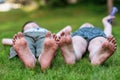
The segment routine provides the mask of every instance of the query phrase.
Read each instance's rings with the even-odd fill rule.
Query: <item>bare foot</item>
[[[66,29],[64,33],[63,31],[61,34],[61,37],[59,41],[59,45],[60,49],[62,52],[62,54],[64,58],[66,63],[69,64],[74,64],[75,62],[75,56],[72,43],[72,39],[70,34],[71,30]]]
[[[40,61],[41,68],[42,70],[46,70],[44,69],[49,68],[54,57],[56,50],[58,46],[56,43],[56,42],[53,36],[49,31],[46,35],[45,41],[44,42],[44,46],[41,54],[38,59],[39,63]]]
[[[111,36],[109,36],[106,42],[103,43],[101,47],[98,51],[93,57],[91,60],[91,63],[94,65],[99,65],[106,61],[112,54],[113,56],[114,51],[115,53],[116,47],[117,47],[115,38],[114,38]]]
[[[30,68],[34,68],[35,66],[36,59],[35,58],[28,46],[26,41],[22,33],[20,31],[18,34],[14,35],[13,43],[13,47],[17,53],[19,57],[25,65],[26,67]]]

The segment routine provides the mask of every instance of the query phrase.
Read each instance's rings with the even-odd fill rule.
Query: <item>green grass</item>
[[[57,54],[57,55],[53,61],[52,64],[51,68],[47,69],[44,73],[40,70],[40,67],[38,62],[36,63],[36,67],[33,69],[29,69],[25,68],[24,64],[16,57],[10,60],[8,58],[9,54],[9,50],[10,46],[2,46],[4,45],[0,44],[0,80],[116,80],[120,79],[120,54],[120,40],[119,38],[120,34],[119,30],[120,30],[119,24],[120,18],[119,20],[120,15],[118,13],[116,16],[115,22],[113,26],[113,33],[115,37],[117,40],[117,49],[114,55],[107,60],[103,65],[99,66],[92,66],[90,63],[88,59],[88,54],[83,57],[80,61],[77,61],[75,65],[66,65],[62,56],[61,57],[61,53],[58,49]],[[20,10],[13,10],[9,12],[5,13],[0,13],[0,40],[2,40],[2,38],[12,38],[12,36],[16,33],[21,30],[21,26],[27,21],[35,21],[40,25],[43,27],[47,28],[49,30],[54,33],[56,33],[61,29],[67,25],[71,25],[74,32],[82,23],[87,22],[89,22],[102,29],[103,29],[101,21],[102,18],[108,14],[105,11],[100,8],[105,6],[100,6],[97,8],[96,9],[93,5],[88,6],[76,6],[56,9],[52,10],[53,9],[48,9],[36,11],[30,13],[26,13]]]

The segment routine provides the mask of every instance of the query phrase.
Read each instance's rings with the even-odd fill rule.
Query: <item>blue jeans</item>
[[[46,32],[25,32],[27,33],[23,33],[28,45],[30,49],[34,55],[35,57],[39,57],[39,56],[41,53],[43,46],[46,34]],[[16,56],[17,54],[15,50],[14,50],[12,46],[10,49],[10,54],[9,58],[12,58]]]
[[[76,36],[80,36],[84,38],[84,39],[88,41],[92,40],[92,39],[100,36],[106,38],[106,35],[101,29],[93,27],[83,27],[85,28],[81,28],[76,31],[72,34],[72,37]]]

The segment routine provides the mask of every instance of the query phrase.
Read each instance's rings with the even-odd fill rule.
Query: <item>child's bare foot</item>
[[[38,59],[39,63],[40,61],[41,68],[42,70],[46,70],[44,69],[49,68],[54,57],[56,50],[58,46],[56,43],[56,42],[53,36],[49,31],[46,35],[45,41],[44,42],[44,46],[41,54]]]
[[[64,58],[66,63],[69,64],[74,64],[75,62],[75,57],[72,43],[72,39],[70,34],[71,30],[66,29],[65,32],[63,32],[61,33],[61,37],[59,41],[59,45],[60,49],[62,52],[62,54]]]
[[[117,47],[115,38],[114,38],[111,36],[109,36],[106,42],[104,42],[100,49],[98,51],[93,57],[91,60],[91,63],[94,65],[99,65],[106,61],[112,54],[113,56],[114,51],[115,53],[116,47]]]
[[[28,46],[26,41],[22,33],[20,31],[18,34],[14,35],[13,43],[13,47],[17,53],[19,57],[25,65],[26,67],[30,68],[34,68],[35,66],[36,59],[35,58]]]

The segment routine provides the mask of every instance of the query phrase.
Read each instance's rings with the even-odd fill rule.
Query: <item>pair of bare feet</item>
[[[25,39],[24,35],[20,32],[19,33],[14,35],[13,42],[13,47],[17,53],[22,62],[24,63],[26,67],[30,68],[34,68],[35,67],[36,59],[34,55],[32,53],[28,45],[26,40]],[[53,58],[55,54],[55,52],[57,48],[58,45],[57,45],[53,35],[52,35],[49,31],[46,35],[44,43],[44,46],[41,54],[38,59],[39,63],[40,63],[41,67],[42,70],[48,68],[50,65]]]
[[[75,63],[75,58],[73,53],[73,49],[71,43],[72,41],[70,36],[70,32],[69,31],[66,33],[63,32],[63,33],[60,38],[62,38],[58,40],[60,41],[57,41],[57,36],[53,35],[52,35],[49,31],[46,35],[43,48],[42,52],[39,57],[38,60],[41,66],[41,69],[44,70],[47,68],[49,68],[54,57],[57,49],[59,45],[62,52],[63,57],[64,55],[65,61],[67,64],[71,64]],[[13,47],[17,53],[22,62],[24,63],[26,67],[30,68],[34,68],[35,67],[36,59],[34,55],[32,53],[28,45],[26,39],[25,41],[24,35],[20,32],[17,33],[19,34],[15,34],[13,40]],[[68,55],[71,54],[73,55]]]
[[[92,58],[90,57],[91,64],[95,65],[99,65],[103,63],[111,56],[112,56],[115,51],[117,47],[116,41],[114,37],[112,35],[108,37],[106,41],[102,43],[101,47],[99,48],[95,54],[95,55],[92,56]],[[74,64],[77,59],[76,59],[73,47],[73,44],[75,46],[73,42],[72,44],[72,39],[71,34],[70,36],[71,31],[70,27],[67,27],[63,30],[62,31],[60,34],[62,36],[58,39],[61,39],[59,41],[59,45],[62,52],[62,54],[64,58],[66,63],[69,64]],[[83,46],[84,48],[84,45]]]
[[[71,32],[72,31],[68,29],[67,31],[67,29],[61,33],[60,36],[54,36],[49,32],[47,33],[45,38],[44,45],[42,52],[38,59],[39,62],[41,66],[41,69],[44,70],[49,67],[50,67],[52,61],[56,52],[56,50],[58,47],[59,46],[65,61],[68,64],[74,64],[76,60],[74,51],[73,47],[72,38],[70,34]],[[34,68],[35,66],[36,60],[35,56],[34,56],[29,48],[25,39],[22,33],[20,31],[18,34],[14,36],[13,43],[13,47],[22,61],[25,65],[26,67],[30,68]],[[100,64],[101,64],[107,60],[114,52],[116,49],[116,40],[112,37],[108,37],[107,41],[103,43],[101,47],[94,57],[91,59],[91,63],[95,65]],[[59,39],[56,38],[60,37],[59,38]]]

